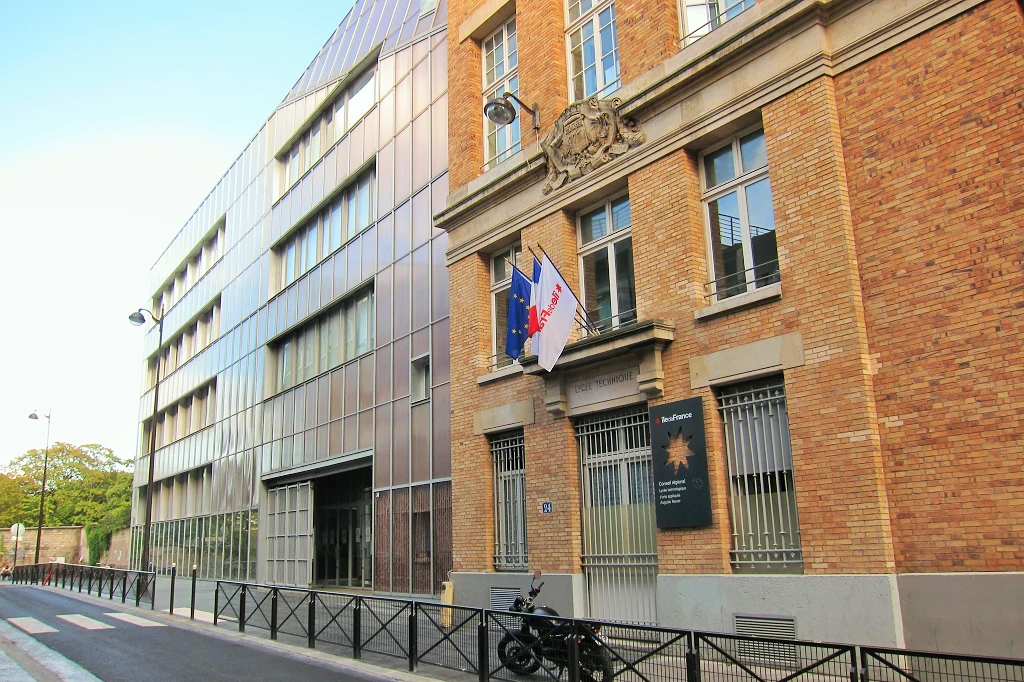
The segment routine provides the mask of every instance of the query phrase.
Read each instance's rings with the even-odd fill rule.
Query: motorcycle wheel
[[[538,638],[532,634],[523,632],[517,635],[507,634],[500,640],[497,651],[498,657],[503,666],[515,674],[520,675],[529,675],[540,669],[539,655],[532,649]]]
[[[614,676],[611,656],[606,648],[602,647],[596,650],[598,651],[591,652],[581,658],[580,674],[581,682],[611,682]]]

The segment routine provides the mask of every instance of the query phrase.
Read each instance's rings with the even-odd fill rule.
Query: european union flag
[[[510,290],[510,298],[508,310],[507,331],[505,353],[514,360],[517,360],[522,353],[529,330],[529,313],[532,283],[519,269],[513,266],[513,271]]]

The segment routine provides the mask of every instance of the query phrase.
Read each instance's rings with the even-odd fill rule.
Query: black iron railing
[[[231,623],[243,632],[247,627],[268,631],[273,639],[285,632],[305,640],[306,646],[332,645],[357,659],[369,655],[406,661],[410,671],[425,663],[466,673],[468,680],[611,682],[601,671],[607,661],[612,679],[646,682],[730,682],[734,681],[785,682],[792,680],[851,682],[937,680],[970,680],[978,682],[1013,680],[1024,682],[1024,660],[982,658],[785,639],[742,636],[569,618],[551,618],[568,650],[562,661],[551,661],[549,643],[521,631],[521,614],[461,606],[322,591],[218,581],[215,605],[215,624]],[[499,652],[504,646],[506,659],[513,644],[520,671],[507,668]],[[598,641],[599,651],[582,643]]]
[[[150,572],[62,563],[48,563],[17,566],[12,572],[13,583],[44,585],[89,594],[113,600],[119,596],[122,603],[134,602],[135,606],[148,605],[151,610],[155,607],[155,574]]]

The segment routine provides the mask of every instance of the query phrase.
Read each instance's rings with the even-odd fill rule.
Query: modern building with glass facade
[[[288,94],[153,266],[152,311],[163,320],[163,344],[155,327],[146,335],[144,391],[140,401],[141,453],[136,465],[133,535],[135,563],[140,560],[150,455],[154,460],[151,562],[158,569],[197,564],[200,577],[365,589],[383,593],[432,595],[452,567],[451,523],[448,276],[445,262],[448,234],[433,227],[431,217],[447,196],[447,54],[445,1],[359,0]],[[154,383],[159,375],[159,403],[153,419]],[[156,452],[148,451],[153,428]]]
[[[528,569],[545,572],[544,599],[562,613],[710,631],[1023,657],[1019,605],[1024,602],[1024,480],[1021,225],[1024,213],[1024,24],[1018,0],[449,0],[449,75],[449,196],[434,222],[448,232],[452,315],[462,331],[451,340],[455,603],[487,605],[529,585]],[[516,363],[504,353],[513,262],[530,275],[533,255],[550,257],[582,303],[579,323],[552,371],[542,369],[531,347]]]

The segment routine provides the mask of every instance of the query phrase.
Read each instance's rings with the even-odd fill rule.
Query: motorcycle
[[[571,624],[558,619],[559,614],[552,607],[535,605],[535,601],[544,583],[536,584],[542,573],[538,570],[531,581],[528,597],[517,596],[509,611],[523,614],[520,619],[521,624],[517,631],[507,633],[498,643],[497,654],[502,665],[515,674],[525,676],[536,672],[545,660],[557,667],[557,679],[570,664],[570,638],[575,637],[578,645],[581,682],[610,682],[614,676],[611,656],[600,634],[600,626],[593,624],[582,624],[582,632],[576,632]]]

